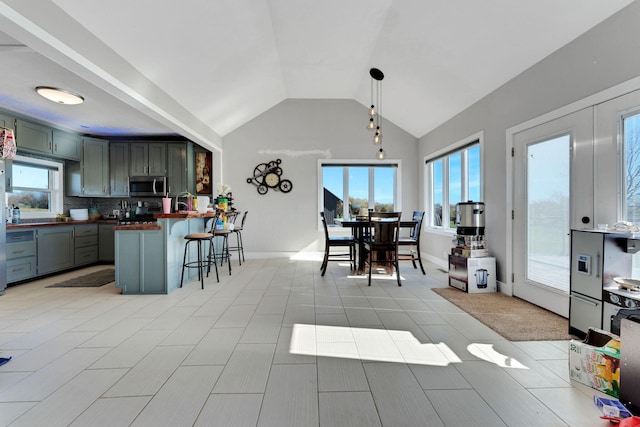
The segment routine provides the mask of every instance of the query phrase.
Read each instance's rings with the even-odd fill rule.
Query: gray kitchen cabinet
[[[16,134],[15,134],[18,150],[39,153],[52,154],[52,129],[42,125],[29,122],[18,118],[16,121]]]
[[[165,269],[160,267],[164,265],[165,251],[163,230],[117,230],[115,234],[115,258],[116,286],[122,289],[122,294],[167,294]]]
[[[73,236],[74,226],[55,226],[53,227],[45,227],[37,229],[37,274],[41,275],[70,268],[74,266],[74,240]]]
[[[167,158],[166,154],[167,146],[165,142],[153,142],[149,143],[143,142],[130,142],[129,163],[129,176],[166,176],[167,172],[166,167]]]
[[[129,174],[129,143],[114,142],[109,143],[110,185],[110,196],[121,196],[128,197],[129,191],[129,184],[128,180]]]
[[[101,262],[114,262],[115,258],[115,232],[113,229],[114,224],[98,224],[99,236],[98,240],[99,244],[98,255],[98,260]]]
[[[75,225],[73,234],[74,238],[74,266],[79,266],[97,262],[98,258],[98,224],[87,224],[83,225]]]
[[[79,160],[81,155],[81,138],[79,135],[47,127],[40,124],[33,123],[20,119],[16,119],[16,140],[19,151],[25,151],[40,154],[45,154],[53,157],[71,160]]]
[[[105,140],[85,137],[83,141],[82,172],[82,188],[81,195],[86,196],[109,196],[109,142]]]
[[[6,275],[7,283],[15,282],[31,278],[36,275],[36,248],[35,229],[22,229],[18,230],[7,230],[6,235],[6,265],[7,263]]]
[[[53,145],[52,146],[52,154],[57,157],[66,159],[79,161],[82,153],[82,138],[80,135],[62,131],[57,129],[53,129],[52,138]]]
[[[170,196],[174,196],[180,192],[184,191],[188,191],[187,162],[187,143],[178,142],[174,143],[167,143],[167,169],[168,191]]]

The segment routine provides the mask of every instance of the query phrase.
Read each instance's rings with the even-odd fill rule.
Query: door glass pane
[[[443,160],[440,159],[433,162],[432,165],[432,195],[433,199],[432,210],[433,214],[432,223],[433,226],[442,226],[443,210]]]
[[[376,167],[374,170],[374,210],[377,212],[394,212],[394,190],[395,186],[394,177],[395,168],[389,167]]]
[[[349,214],[353,216],[357,215],[361,207],[368,208],[369,188],[369,167],[349,167]]]
[[[328,167],[326,166],[322,168],[323,173],[324,201],[324,212],[326,221],[328,225],[333,225],[335,222],[335,218],[343,218],[343,191],[344,187],[343,182],[343,167]]]
[[[448,157],[449,161],[449,228],[456,228],[455,222],[456,216],[455,208],[456,204],[462,201],[462,176],[461,172],[462,152],[452,154]]]
[[[527,230],[526,279],[568,292],[569,288],[570,249],[569,224],[570,219],[569,204],[570,178],[570,136],[566,135],[527,146]]]
[[[624,186],[626,198],[626,216],[625,220],[636,224],[640,224],[640,114],[624,118],[623,126],[624,130],[625,164],[625,186]]]

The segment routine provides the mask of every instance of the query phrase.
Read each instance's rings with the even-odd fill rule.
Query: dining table
[[[366,256],[364,246],[365,241],[364,236],[366,231],[370,224],[369,219],[359,218],[343,219],[339,218],[335,218],[335,222],[346,228],[350,228],[355,241],[356,241],[356,274],[364,274],[365,260]],[[417,221],[412,220],[400,220],[400,228],[413,228],[417,225]]]

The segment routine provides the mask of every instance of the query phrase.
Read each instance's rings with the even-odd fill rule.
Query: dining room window
[[[325,214],[328,226],[334,225],[335,219],[354,218],[361,212],[372,210],[379,212],[392,212],[398,207],[397,189],[399,163],[347,163],[343,162],[333,163],[321,163],[321,184],[322,192],[320,204]]]
[[[457,203],[470,200],[477,201],[482,201],[481,186],[481,146],[479,138],[445,153],[426,160],[425,167],[425,175],[427,194],[426,198],[427,224],[431,227],[446,230],[455,230],[455,208]]]

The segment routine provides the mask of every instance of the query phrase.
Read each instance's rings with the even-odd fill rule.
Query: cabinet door
[[[57,157],[72,160],[80,160],[82,149],[82,139],[79,135],[61,131],[56,129],[54,129],[52,133],[53,148],[52,153]]]
[[[604,234],[602,233],[572,230],[571,252],[572,253],[570,282],[571,292],[576,292],[598,300],[602,299],[603,275],[604,243]]]
[[[114,247],[115,232],[112,224],[99,224],[99,261],[104,262],[114,262],[115,256],[115,245]]]
[[[149,147],[147,143],[131,143],[130,148],[129,163],[130,171],[129,176],[148,176],[148,147]]]
[[[167,143],[167,168],[168,190],[171,196],[173,196],[182,191],[187,191],[188,186],[187,181],[187,170],[186,143]]]
[[[110,194],[113,196],[128,196],[129,190],[128,184],[129,170],[129,145],[126,143],[115,143],[111,142],[109,147],[110,151],[109,161],[110,165]]]
[[[166,176],[167,171],[166,164],[167,159],[166,154],[166,143],[160,142],[155,143],[150,143],[148,146],[148,175],[153,176]]]
[[[17,120],[16,138],[18,150],[22,150],[27,151],[52,154],[52,132],[51,128],[21,120]]]
[[[87,196],[105,196],[109,194],[108,190],[109,182],[109,145],[108,141],[92,138],[83,138],[83,145],[82,174],[82,195]]]
[[[74,263],[74,254],[73,227],[59,226],[54,227],[49,227],[38,229],[37,234],[37,256],[38,274],[41,275],[73,267]]]

